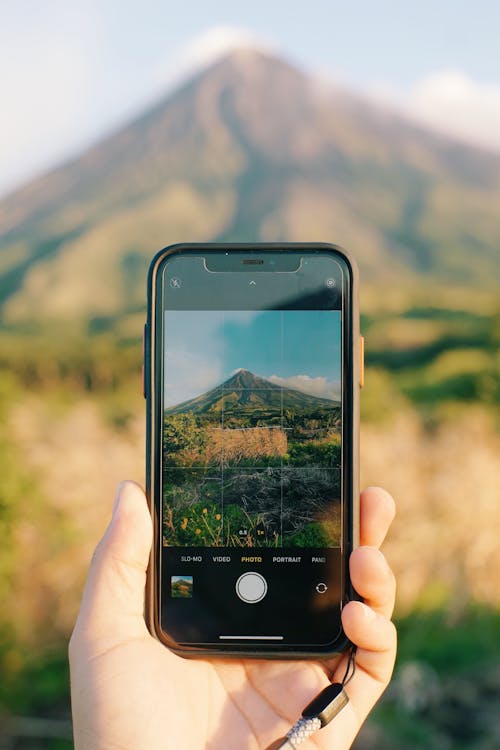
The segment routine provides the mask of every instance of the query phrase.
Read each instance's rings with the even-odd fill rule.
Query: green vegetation
[[[168,479],[165,485],[165,500],[163,524],[164,543],[169,545],[204,546],[307,546],[338,545],[340,537],[340,513],[332,519],[332,510],[328,497],[338,497],[340,490],[338,470],[270,467],[264,468],[233,467],[225,471],[224,478],[210,476],[210,470],[196,469],[168,469]]]
[[[221,504],[195,503],[183,508],[174,508],[167,506],[164,521],[164,541],[171,545],[241,547],[279,546],[280,534],[273,529],[266,514],[256,513],[250,513],[240,506],[233,504],[225,505],[223,514]]]
[[[0,707],[15,714],[26,715],[48,714],[68,716],[68,693],[69,671],[67,662],[66,649],[62,646],[34,650],[29,654],[24,653],[21,649],[13,644],[8,645],[3,638],[0,650],[0,667],[2,671],[2,680],[0,684]]]
[[[398,623],[399,644],[397,665],[391,686],[375,711],[372,721],[381,745],[388,750],[406,750],[421,748],[439,750],[446,747],[455,750],[477,750],[496,746],[498,734],[498,705],[500,698],[500,682],[498,678],[500,659],[500,613],[480,606],[470,605],[466,610],[454,616],[445,610],[415,612]]]
[[[69,678],[65,642],[52,623],[50,593],[43,607],[35,613],[30,611],[29,598],[35,593],[25,587],[26,577],[25,560],[19,547],[19,529],[30,527],[36,528],[40,536],[45,537],[43,548],[48,557],[56,552],[68,530],[67,525],[58,513],[47,507],[45,500],[10,434],[9,417],[11,409],[18,401],[22,392],[14,377],[2,371],[0,377],[0,521],[0,598],[2,605],[0,612],[0,742],[4,739],[3,731],[8,729],[8,716],[15,715],[51,717],[60,720],[60,737],[50,739],[36,746],[48,750],[68,750],[72,748],[68,693]],[[40,576],[33,570],[33,586],[40,586]],[[22,734],[22,722],[19,729]]]
[[[425,416],[438,416],[445,409],[460,409],[460,404],[484,404],[498,415],[500,403],[500,312],[497,300],[482,301],[474,310],[474,298],[472,294],[466,299],[458,301],[455,308],[405,304],[394,309],[363,316],[362,328],[366,338],[366,384],[362,400],[362,416],[370,421],[378,421],[408,404],[417,409]]]
[[[340,437],[334,434],[328,441],[312,441],[300,443],[298,442],[289,442],[287,454],[284,457],[284,464],[290,466],[303,466],[328,467],[340,466],[341,460],[341,452]]]
[[[340,408],[336,402],[288,389],[283,389],[245,370],[240,370],[223,384],[182,404],[167,409],[164,418],[164,509],[163,538],[165,546],[173,544],[224,546],[337,546],[340,542],[340,518],[331,521],[332,506],[337,507],[340,494]]]
[[[109,425],[118,432],[141,413],[140,378],[141,345],[138,336],[118,336],[113,329],[89,336],[86,328],[73,328],[70,336],[67,330],[4,330],[0,332],[0,469],[3,477],[0,492],[0,592],[4,603],[0,617],[0,712],[2,717],[25,715],[67,718],[69,713],[66,634],[53,620],[50,588],[44,589],[45,602],[36,625],[36,640],[26,631],[29,591],[16,588],[16,572],[22,569],[16,533],[28,521],[44,544],[44,559],[50,559],[62,545],[70,543],[73,532],[66,520],[49,506],[39,486],[39,478],[13,441],[9,421],[13,408],[28,391],[49,401],[55,415],[84,397],[94,400]],[[500,316],[495,299],[483,300],[476,310],[474,301],[462,296],[453,303],[447,298],[440,307],[434,303],[388,301],[384,309],[375,308],[363,317],[362,328],[366,337],[367,369],[366,385],[361,397],[364,423],[388,422],[404,411],[420,416],[432,430],[445,414],[459,413],[470,404],[497,416],[500,425],[499,362]],[[378,740],[370,746],[396,750],[428,749],[479,750],[495,746],[498,726],[494,723],[498,705],[499,615],[493,610],[473,608],[452,619],[445,604],[437,612],[413,612],[399,622],[400,648],[394,682],[371,724]],[[320,441],[289,438],[286,452],[276,461],[292,468],[312,459],[323,469],[336,464],[339,448],[332,439],[327,446]],[[207,482],[205,495],[192,505],[193,537],[183,537],[183,543],[195,545],[196,527],[210,538],[228,532],[217,518],[216,486]],[[249,509],[235,503],[225,510],[235,530],[246,524],[252,543],[258,544],[257,529],[273,527],[263,508]],[[188,419],[174,460],[185,450],[200,451],[206,443],[202,433],[209,423]],[[60,750],[72,744],[63,738],[39,741],[36,747]],[[290,530],[289,544],[308,544],[307,531]],[[274,466],[272,456],[251,459],[252,466],[265,470]],[[419,697],[429,686],[433,704],[419,705]],[[174,520],[180,534],[185,514]],[[210,467],[193,464],[193,470],[208,472]],[[252,468],[242,458],[237,470]],[[19,747],[32,748],[28,741],[19,740]],[[312,534],[321,533],[312,523]]]

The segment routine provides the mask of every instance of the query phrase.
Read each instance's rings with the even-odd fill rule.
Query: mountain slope
[[[165,414],[176,414],[188,412],[196,414],[212,414],[221,413],[223,408],[229,410],[250,408],[256,410],[261,409],[280,410],[293,409],[296,413],[306,412],[325,407],[333,408],[338,407],[339,403],[327,398],[316,397],[295,389],[283,388],[262,377],[256,375],[247,370],[242,369],[238,371],[225,381],[209,391],[189,400],[176,405],[165,410]]]
[[[431,133],[341,90],[328,90],[283,60],[255,51],[242,49],[217,62],[126,127],[114,133],[83,154],[0,202],[0,314],[5,325],[55,318],[109,321],[144,309],[145,274],[149,259],[159,247],[182,240],[331,240],[352,248],[359,260],[365,278],[380,285],[426,275],[442,282],[468,282],[493,279],[500,237],[497,209],[500,199],[500,158]]]

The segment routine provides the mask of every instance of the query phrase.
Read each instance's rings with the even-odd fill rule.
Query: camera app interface
[[[163,343],[162,559],[163,625],[181,643],[211,643],[226,639],[240,645],[257,638],[263,645],[280,640],[290,645],[307,643],[313,636],[325,644],[338,633],[342,537],[341,486],[342,414],[342,275],[340,266],[330,257],[301,259],[294,272],[209,272],[201,258],[178,257],[166,265]]]

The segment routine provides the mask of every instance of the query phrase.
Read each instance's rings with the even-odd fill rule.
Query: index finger
[[[392,521],[395,515],[395,503],[391,495],[385,489],[378,487],[368,487],[361,493],[360,502],[360,544],[373,547],[380,547],[386,535]]]

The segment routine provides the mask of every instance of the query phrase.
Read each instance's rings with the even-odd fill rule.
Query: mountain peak
[[[225,381],[220,386],[223,390],[242,389],[252,390],[261,389],[274,389],[279,387],[264,378],[261,377],[244,368],[239,368]]]
[[[497,206],[500,193],[500,157],[456,144],[394,116],[383,116],[370,104],[346,92],[325,95],[318,91],[313,78],[270,49],[246,45],[233,48],[131,122],[77,157],[0,201],[0,253],[2,257],[0,319],[12,326],[52,320],[82,320],[119,331],[135,325],[135,313],[144,306],[144,280],[153,251],[171,241],[296,241],[319,236],[357,248],[360,266],[374,283],[411,282],[425,274],[436,281],[468,283],[495,279],[499,241]],[[270,382],[262,378],[238,387],[273,389]],[[246,371],[230,376],[248,383],[259,377]]]
[[[263,37],[245,28],[223,25],[217,25],[206,29],[192,40],[184,50],[181,57],[181,65],[184,74],[207,67],[223,58],[236,57],[250,57],[254,55],[269,53],[274,51],[273,45]]]
[[[245,369],[239,369],[226,380],[208,391],[189,400],[172,406],[165,409],[165,414],[176,414],[188,412],[199,414],[221,415],[223,409],[225,413],[236,407],[258,412],[263,409],[267,412],[272,411],[279,416],[284,409],[291,408],[301,413],[309,412],[326,407],[330,408],[339,406],[338,402],[328,398],[314,396],[295,389],[288,388],[277,385]]]
[[[281,60],[283,59],[271,50],[264,47],[265,46],[260,47],[257,45],[243,44],[230,50],[229,50],[220,56],[218,60],[229,60],[237,63],[241,62],[245,63],[249,62],[267,60]]]

